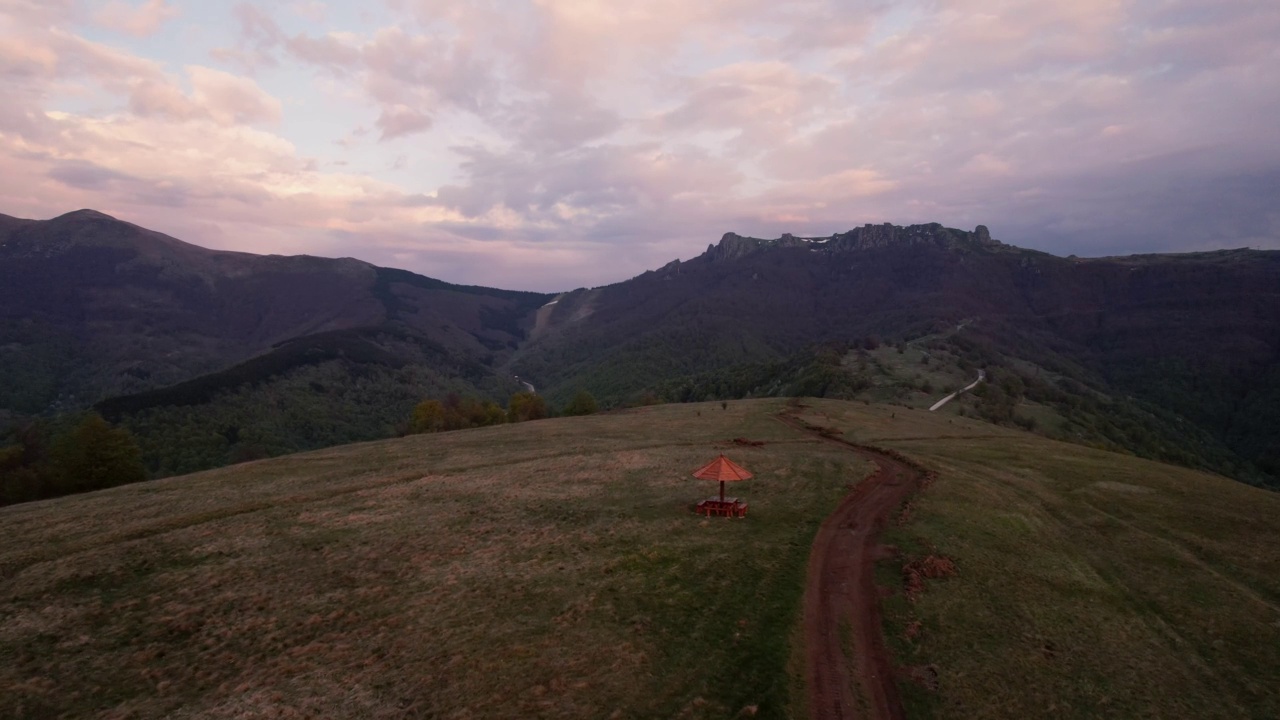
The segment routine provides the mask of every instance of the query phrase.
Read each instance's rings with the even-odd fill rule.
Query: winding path
[[[908,463],[878,451],[825,435],[792,414],[782,413],[778,418],[787,425],[842,446],[877,465],[876,471],[857,485],[820,527],[811,552],[807,571],[803,626],[806,660],[806,684],[810,716],[816,720],[865,718],[898,720],[906,717],[894,677],[894,666],[883,637],[879,590],[874,577],[876,561],[884,556],[885,550],[878,542],[878,535],[905,500],[919,488],[925,474]]]
[[[985,380],[985,370],[980,369],[976,380],[972,383],[959,390],[948,395],[930,407],[928,411],[932,412],[937,410],[959,395],[972,389]]]

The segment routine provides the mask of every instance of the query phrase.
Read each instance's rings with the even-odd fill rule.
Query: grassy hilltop
[[[283,717],[664,717],[804,717],[798,623],[807,555],[817,526],[869,468],[849,452],[776,422],[785,400],[675,405],[346,446],[0,510],[0,714],[15,717]],[[843,430],[846,438],[898,450],[940,474],[887,537],[902,553],[883,562],[883,582],[898,591],[886,600],[886,630],[900,665],[936,669],[937,692],[903,681],[912,716],[973,717],[1100,716],[1275,717],[1280,705],[1280,497],[1224,478],[1059,442],[961,417],[862,403],[807,401],[806,421]],[[722,449],[758,475],[732,491],[752,503],[745,522],[697,518],[687,507],[715,489],[687,474]],[[949,556],[959,569],[909,602],[901,593],[903,563],[928,552]],[[765,441],[761,448],[733,445],[734,437]]]
[[[818,524],[868,468],[849,454],[811,442],[771,419],[781,403],[654,407],[622,415],[556,420],[355,445],[5,509],[0,520],[9,531],[0,546],[0,714],[22,718],[52,715],[270,717],[276,708],[328,716],[602,717],[620,709],[623,717],[723,717],[755,704],[763,716],[781,717],[793,703],[788,666],[809,544]],[[716,488],[687,474],[724,448],[761,477],[734,491],[752,502],[749,522],[698,519],[687,507]],[[725,442],[739,436],[783,442],[746,450]]]
[[[886,534],[908,557],[938,552],[956,560],[959,576],[934,583],[912,603],[900,593],[886,602],[887,635],[902,665],[933,664],[941,691],[930,695],[907,684],[910,715],[963,718],[1002,717],[1113,717],[1280,718],[1280,496],[1217,476],[1056,441],[963,418],[925,412],[817,400],[802,416],[811,423],[843,429],[847,438],[901,452],[939,473],[939,479],[911,503],[909,523]],[[884,582],[901,582],[901,571],[894,567]]]

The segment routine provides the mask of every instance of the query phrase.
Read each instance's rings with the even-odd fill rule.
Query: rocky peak
[[[731,260],[741,258],[758,250],[765,246],[769,241],[757,238],[745,237],[732,232],[727,232],[722,237],[719,243],[715,245],[709,245],[705,255],[712,260]]]
[[[981,224],[971,232],[945,227],[937,223],[903,226],[884,223],[877,225],[869,224],[827,237],[799,237],[787,232],[776,239],[764,239],[741,236],[733,232],[725,233],[718,244],[709,246],[703,256],[713,261],[734,260],[767,248],[808,247],[812,250],[830,252],[863,250],[903,245],[931,244],[951,248],[975,245],[985,247],[1001,246],[1000,242],[991,238],[989,229]]]
[[[904,245],[932,244],[951,248],[975,244],[992,247],[1001,243],[992,239],[986,226],[980,225],[972,232],[945,227],[937,223],[919,225],[899,226],[887,223],[879,225],[868,224],[834,237],[831,244],[832,249],[844,249],[853,250]]]

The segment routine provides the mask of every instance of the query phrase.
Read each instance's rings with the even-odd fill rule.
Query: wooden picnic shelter
[[[748,505],[737,497],[725,497],[725,483],[747,480],[753,477],[752,473],[720,454],[716,459],[693,472],[693,478],[716,481],[720,483],[719,496],[708,498],[699,502],[695,509],[697,513],[705,516],[745,517]]]

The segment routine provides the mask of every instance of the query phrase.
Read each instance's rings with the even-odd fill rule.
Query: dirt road
[[[894,666],[883,639],[879,593],[874,576],[876,562],[885,550],[878,542],[878,535],[903,502],[920,486],[925,473],[886,454],[822,434],[793,415],[783,414],[778,418],[790,426],[842,446],[876,464],[878,470],[858,484],[821,525],[809,559],[804,605],[804,635],[806,647],[806,681],[810,713],[815,720],[840,719],[898,719],[906,717],[894,679]]]
[[[971,390],[985,379],[985,370],[980,369],[976,380],[972,383],[959,390],[948,395],[930,407],[928,411],[932,412],[937,410],[959,395],[963,393]]]

